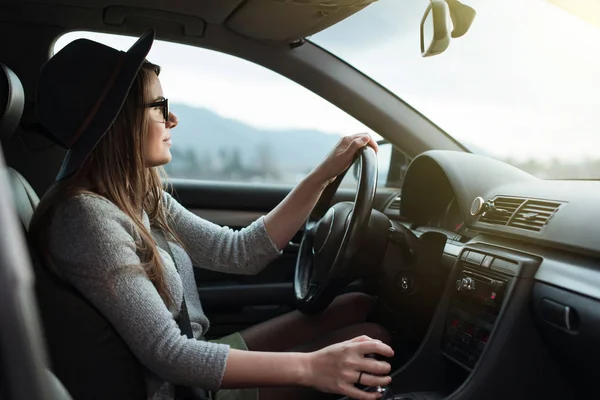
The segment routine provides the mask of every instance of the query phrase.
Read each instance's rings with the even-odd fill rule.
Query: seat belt
[[[175,400],[211,400],[213,397],[209,391],[204,388],[175,385]],[[185,298],[185,290],[182,291],[182,301],[179,316],[178,324],[182,333],[186,335],[190,339],[194,339],[193,332]],[[166,251],[168,252],[179,275],[181,276],[178,265],[169,245],[163,230],[156,228],[158,229],[153,229],[154,235],[153,235],[158,245]]]

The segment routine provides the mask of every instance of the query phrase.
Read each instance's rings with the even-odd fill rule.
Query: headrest
[[[5,65],[0,63],[0,140],[4,140],[8,139],[13,135],[17,128],[21,119],[24,107],[25,97],[24,91],[21,82],[15,73]]]

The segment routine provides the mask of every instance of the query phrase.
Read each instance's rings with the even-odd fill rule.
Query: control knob
[[[457,280],[456,285],[457,283],[457,290],[460,291],[471,291],[475,289],[475,281],[473,278],[469,277],[464,277],[461,279]]]

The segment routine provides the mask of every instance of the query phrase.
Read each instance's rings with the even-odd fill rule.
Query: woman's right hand
[[[382,394],[366,392],[355,387],[361,372],[360,384],[367,386],[388,386],[391,382],[390,371],[391,367],[389,363],[371,358],[365,357],[366,354],[375,353],[388,357],[392,357],[394,353],[391,347],[378,340],[372,339],[367,336],[361,336],[354,339],[332,345],[308,354],[309,358],[307,375],[304,384],[325,392],[345,395],[360,400],[368,400],[380,398]]]

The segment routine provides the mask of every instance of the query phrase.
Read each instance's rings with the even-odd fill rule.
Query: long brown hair
[[[49,265],[56,264],[48,247],[48,230],[55,212],[66,200],[79,194],[93,194],[101,196],[111,201],[133,221],[141,239],[136,242],[137,253],[140,257],[141,267],[152,282],[167,305],[172,306],[173,300],[166,287],[164,269],[155,241],[143,222],[143,211],[147,212],[151,226],[160,228],[172,237],[177,238],[167,222],[167,217],[162,202],[163,184],[160,177],[167,177],[161,167],[146,168],[144,157],[144,145],[148,130],[148,121],[145,105],[151,101],[148,97],[148,88],[153,79],[160,73],[160,67],[146,61],[138,74],[120,112],[114,122],[80,168],[72,175],[53,185],[43,197],[35,212],[31,222],[30,233],[33,244],[41,253]]]

